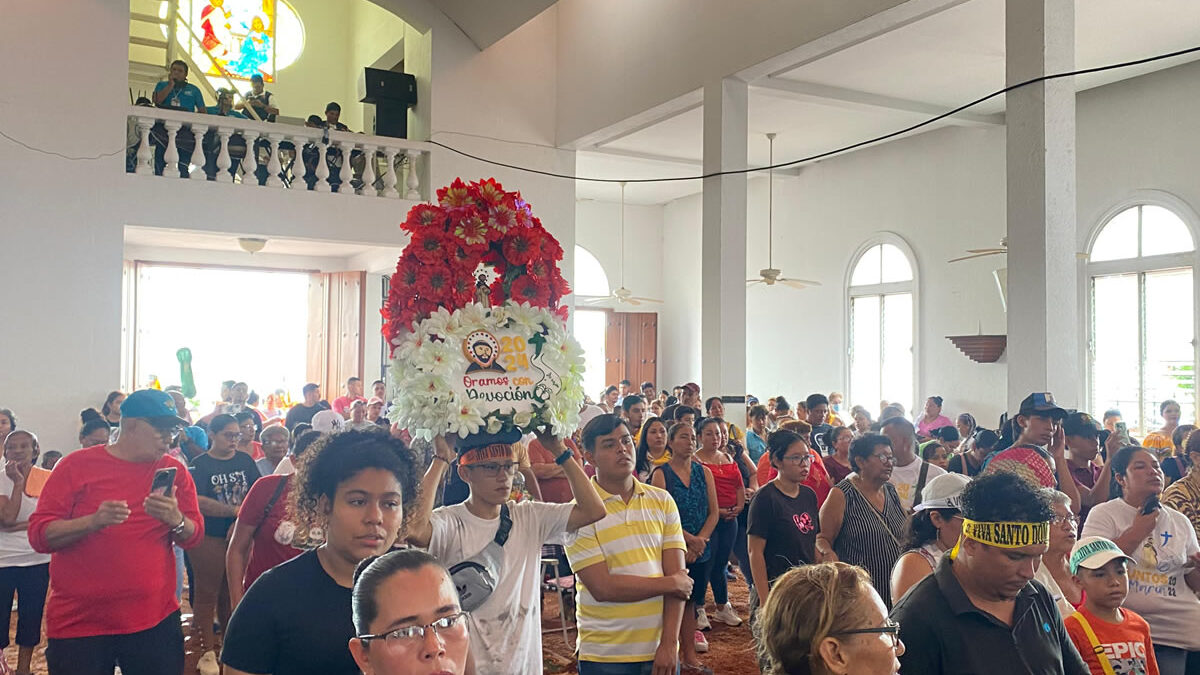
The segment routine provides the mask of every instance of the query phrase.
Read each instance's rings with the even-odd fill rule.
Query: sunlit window
[[[574,282],[571,287],[576,295],[601,297],[608,296],[610,292],[608,277],[601,264],[591,252],[577,244],[574,249],[575,254],[574,267]]]
[[[309,275],[302,273],[173,266],[139,264],[136,289],[135,358],[134,381],[139,387],[155,378],[164,386],[182,384],[177,350],[188,347],[200,409],[207,413],[220,395],[220,382],[230,379],[245,381],[264,398],[279,389],[289,392],[293,401],[302,399],[301,389],[306,382]]]
[[[200,66],[216,87],[228,86],[225,79],[248,82],[253,75],[260,74],[266,83],[274,82],[277,73],[295,62],[304,48],[304,28],[294,9],[285,0],[178,0],[179,21],[176,35],[178,43],[185,46],[193,61]],[[160,17],[167,18],[167,3],[163,3],[159,12]]]
[[[595,310],[577,309],[573,314],[573,325],[574,335],[584,350],[585,360],[584,391],[594,398],[605,386],[607,312]],[[574,248],[574,276],[572,290],[578,296],[608,297],[610,291],[608,277],[601,264],[591,252],[577,244]]]
[[[1196,351],[1194,341],[1193,252],[1195,247],[1190,228],[1172,210],[1154,205],[1139,205],[1122,211],[1104,224],[1090,251],[1089,273],[1091,294],[1090,373],[1092,411],[1097,413],[1114,408],[1121,410],[1124,420],[1136,437],[1161,427],[1160,402],[1171,398],[1180,404],[1184,424],[1195,418]]]
[[[908,255],[898,246],[887,242],[868,247],[853,263],[849,292],[850,314],[850,401],[875,412],[882,400],[902,404],[907,412],[911,412],[914,392],[914,372],[913,339],[914,334],[913,267]]]

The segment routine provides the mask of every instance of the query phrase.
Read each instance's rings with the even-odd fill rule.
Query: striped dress
[[[892,569],[902,552],[900,543],[904,535],[907,519],[895,488],[891,483],[884,483],[885,497],[885,506],[882,514],[861,494],[848,477],[836,485],[844,494],[846,503],[841,528],[833,544],[834,552],[842,562],[860,566],[867,570],[877,591],[889,609],[893,606],[890,594],[890,577]]]

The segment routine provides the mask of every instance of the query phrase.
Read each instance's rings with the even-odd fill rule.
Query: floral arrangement
[[[411,234],[411,241],[402,254],[391,282],[388,300],[383,311],[385,335],[393,342],[413,329],[414,324],[443,306],[452,311],[482,298],[478,298],[476,273],[481,265],[492,267],[496,277],[487,288],[487,301],[496,306],[508,300],[554,310],[564,322],[568,311],[557,303],[570,290],[557,265],[564,255],[560,244],[545,229],[518,192],[507,192],[493,178],[466,184],[460,179],[437,191],[438,204],[421,204],[412,208],[400,228]]]
[[[561,319],[551,311],[523,303],[492,307],[472,303],[451,312],[442,307],[415,326],[414,330],[399,341],[390,366],[390,377],[397,393],[389,417],[417,437],[431,438],[432,434],[446,432],[464,437],[482,431],[493,434],[514,429],[527,433],[546,425],[559,437],[569,436],[578,427],[580,405],[584,397],[582,386],[584,367],[582,348],[567,332]],[[466,395],[459,384],[471,361],[458,346],[469,335],[479,331],[534,336],[529,339],[534,353],[529,362],[532,395],[518,411],[516,404],[506,409]]]
[[[570,290],[557,265],[564,251],[517,192],[508,192],[492,178],[468,184],[459,179],[437,191],[438,203],[414,206],[400,227],[412,235],[398,262],[383,313],[383,331],[393,346],[390,377],[395,394],[389,417],[418,437],[428,438],[437,433],[469,434],[518,430],[524,433],[547,426],[559,437],[571,434],[578,424],[584,366],[581,347],[565,330],[567,308],[558,303]],[[470,352],[477,335],[482,356]]]

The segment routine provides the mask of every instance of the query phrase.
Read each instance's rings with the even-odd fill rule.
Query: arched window
[[[1195,419],[1196,359],[1193,280],[1195,245],[1191,228],[1176,212],[1159,204],[1137,204],[1118,212],[1102,224],[1091,246],[1087,265],[1090,297],[1089,373],[1091,408],[1096,413],[1117,408],[1134,436],[1143,436],[1163,425],[1158,409],[1162,400],[1173,399],[1181,405],[1183,423]]]
[[[902,404],[907,414],[911,413],[914,394],[914,358],[913,353],[915,317],[914,286],[914,265],[904,243],[897,237],[889,237],[887,241],[866,244],[853,261],[849,282],[849,398],[852,403],[876,412],[881,400]]]
[[[601,310],[577,309],[574,313],[573,327],[575,336],[583,349],[585,356],[584,390],[594,396],[605,387],[606,352],[605,343],[607,324],[606,312]],[[577,244],[574,248],[574,281],[572,289],[576,296],[601,297],[609,296],[610,291],[608,277],[600,263],[592,253]]]
[[[296,12],[287,1],[265,2],[261,0],[225,0],[221,3],[212,3],[207,0],[178,0],[176,38],[216,88],[227,87],[225,75],[234,81],[248,82],[253,74],[263,75],[266,84],[274,83],[277,73],[297,61],[304,47],[304,28]],[[161,2],[158,14],[164,20],[168,15],[168,2]],[[247,91],[250,87],[238,84],[238,88]]]

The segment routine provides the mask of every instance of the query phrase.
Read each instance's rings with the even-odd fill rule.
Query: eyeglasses
[[[894,456],[890,454],[876,454],[872,456],[883,463],[890,464],[894,464],[895,460]]]
[[[901,624],[889,618],[884,621],[884,626],[871,628],[863,628],[843,631],[830,634],[836,637],[839,636],[861,634],[875,634],[880,633],[889,635],[891,639],[893,650],[899,647],[899,639],[898,634]]]
[[[371,640],[382,639],[385,645],[396,644],[424,639],[428,631],[432,630],[433,634],[438,635],[461,624],[467,616],[468,612],[459,612],[448,616],[440,618],[428,624],[401,627],[383,634],[371,635],[360,635],[355,637],[365,643]]]
[[[1060,515],[1055,515],[1052,519],[1052,524],[1061,526],[1068,523],[1073,529],[1078,527],[1079,521],[1078,517],[1073,514],[1069,514],[1064,516]]]
[[[166,440],[173,441],[183,432],[183,426],[178,424],[155,422],[148,422],[151,427],[162,437]]]
[[[812,461],[812,456],[809,454],[798,456],[787,456],[782,459],[793,464],[810,464]]]
[[[468,465],[470,468],[478,470],[484,477],[493,478],[498,476],[502,470],[507,475],[514,475],[518,464],[511,462],[502,464],[496,463],[481,463]]]

